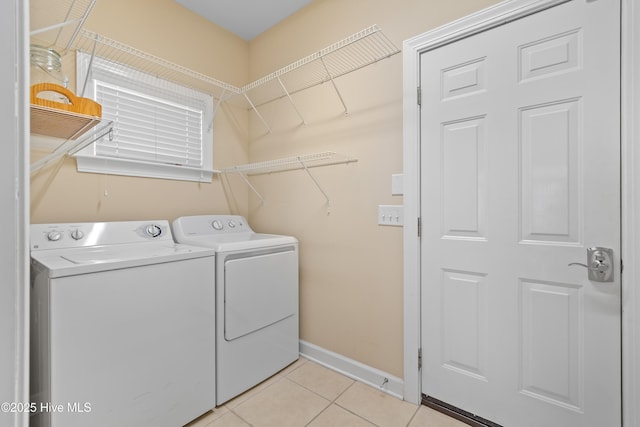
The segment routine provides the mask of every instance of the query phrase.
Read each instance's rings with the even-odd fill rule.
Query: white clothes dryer
[[[214,251],[206,248],[177,244],[173,241],[168,220],[123,222],[56,224],[35,224],[31,226],[31,376],[31,425],[48,427],[125,426],[174,427],[184,425],[215,407],[215,372],[210,362],[215,355],[215,295],[210,283],[214,280]]]
[[[174,236],[178,242],[209,247],[216,250],[216,299],[217,303],[216,330],[216,397],[218,406],[273,375],[299,358],[298,294],[298,241],[294,237],[254,232],[242,216],[234,215],[203,215],[177,218],[172,224]]]

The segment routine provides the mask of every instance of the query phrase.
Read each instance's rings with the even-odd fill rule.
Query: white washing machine
[[[173,241],[168,221],[116,222],[61,224],[35,224],[31,226],[31,408],[31,426],[60,427],[181,426],[215,407],[215,372],[210,361],[215,355],[215,296],[211,283],[214,279],[214,250],[178,244]]]
[[[174,236],[178,242],[209,247],[216,250],[216,300],[217,304],[216,341],[216,395],[218,406],[268,378],[298,359],[299,352],[298,297],[298,242],[294,237],[269,234],[255,233],[241,215],[204,215],[177,218],[172,224]]]

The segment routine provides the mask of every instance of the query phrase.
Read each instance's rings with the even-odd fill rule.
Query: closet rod
[[[94,32],[83,29],[74,44],[74,49],[86,52],[95,51],[95,56],[112,62],[116,64],[120,64],[151,76],[207,93],[217,98],[227,99],[241,93],[239,88],[183,66],[153,55]]]
[[[286,66],[274,72],[240,88],[240,93],[251,96],[251,101],[248,108],[259,114],[258,108],[268,103],[285,97],[289,99],[299,117],[306,123],[300,111],[294,102],[292,95],[302,91],[324,83],[330,82],[339,99],[346,115],[349,111],[346,102],[336,83],[337,78],[397,54],[401,51],[388,39],[377,25],[373,25],[357,33]],[[265,118],[259,117],[264,122]]]
[[[299,155],[290,157],[234,166],[223,169],[223,172],[244,173],[248,175],[253,175],[275,173],[303,169],[300,165],[301,160],[310,168],[316,167],[350,163],[359,161],[357,159],[349,157],[343,157],[332,151],[323,152],[303,155]]]
[[[256,88],[278,77],[284,75],[313,62],[332,53],[337,51],[377,33],[383,35],[380,28],[375,24],[357,33],[303,58],[240,88],[244,92]],[[388,52],[384,55],[387,57],[401,51],[385,38]]]

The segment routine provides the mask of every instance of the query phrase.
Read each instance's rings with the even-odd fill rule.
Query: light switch
[[[403,214],[404,210],[402,205],[378,205],[378,225],[403,226]]]

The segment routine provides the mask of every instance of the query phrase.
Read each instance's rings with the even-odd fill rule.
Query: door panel
[[[423,393],[508,427],[529,426],[620,426],[620,254],[619,119],[619,2],[615,0],[574,0],[422,54],[421,59],[421,129],[422,301]],[[614,283],[588,281],[586,268],[567,264],[586,263],[586,249],[597,245],[614,249]]]
[[[579,160],[582,149],[582,142],[580,137],[582,100],[572,99],[543,105],[529,106],[519,111],[521,164],[521,204],[520,208],[521,242],[540,243],[561,242],[567,244],[579,244],[582,240],[580,222],[580,206],[582,165]]]
[[[228,341],[234,340],[286,318],[292,316],[297,312],[298,304],[298,260],[297,253],[291,248],[277,252],[257,254],[251,253],[235,258],[230,257],[225,260],[224,267],[224,338]]]
[[[442,235],[450,238],[473,239],[486,239],[487,220],[486,203],[487,187],[486,177],[487,169],[485,139],[486,118],[481,116],[442,124],[442,157],[441,161],[443,174],[442,193],[443,210],[442,221]]]
[[[447,369],[485,381],[487,377],[487,359],[488,355],[487,336],[487,316],[486,305],[487,292],[486,275],[468,272],[443,270],[442,287],[441,291],[442,297],[441,305],[443,309],[442,324],[442,362]]]
[[[537,282],[523,279],[521,283],[522,295],[521,299],[522,309],[522,358],[520,362],[522,374],[522,394],[575,410],[580,410],[583,400],[581,379],[582,365],[580,359],[581,349],[584,344],[581,338],[583,325],[580,319],[584,318],[583,308],[579,301],[583,298],[583,288],[570,284]]]

